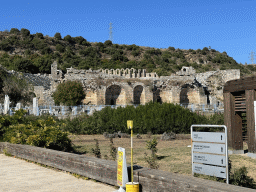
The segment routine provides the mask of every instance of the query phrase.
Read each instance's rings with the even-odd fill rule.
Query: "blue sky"
[[[15,0],[11,1],[1,1],[0,14],[0,31],[13,28],[24,28],[29,29],[32,34],[39,32],[53,37],[56,32],[60,32],[63,37],[69,34],[73,37],[78,36],[82,36],[90,42],[103,42],[109,39],[109,22],[113,23],[113,43],[122,44],[135,44],[141,46],[160,48],[167,48],[170,46],[182,49],[202,49],[209,46],[221,52],[226,51],[229,56],[234,58],[239,63],[251,63],[250,58],[251,51],[256,51],[255,47],[256,37],[256,0],[157,0],[132,0],[126,1],[118,0],[99,0],[89,1],[83,0],[65,1],[50,0],[38,1]]]

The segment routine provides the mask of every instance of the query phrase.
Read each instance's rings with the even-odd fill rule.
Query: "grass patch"
[[[177,173],[185,175],[192,175],[191,148],[186,146],[191,145],[190,134],[177,134],[176,139],[171,141],[161,141],[160,139],[161,135],[153,135],[150,137],[156,136],[158,140],[157,150],[158,148],[157,157],[157,162],[159,165],[159,170],[168,171],[173,173]],[[100,149],[102,156],[109,155],[109,139],[104,138],[103,135],[81,135],[77,136],[73,135],[71,139],[75,146],[77,150],[86,150],[88,151],[96,145],[94,139],[98,139]],[[134,137],[133,142],[134,149],[133,150],[133,163],[144,167],[148,167],[148,163],[145,161],[144,154],[146,151],[149,155],[151,151],[146,149],[146,143],[149,139],[147,134],[143,134],[141,140]],[[229,155],[229,157],[232,162],[232,171],[240,168],[244,166],[246,167],[248,172],[248,176],[252,177],[256,182],[256,159],[253,159],[244,155]],[[122,147],[126,149],[127,162],[129,165],[131,161],[130,138],[114,138],[113,140],[114,146],[118,147]],[[200,178],[209,179],[217,181],[217,179],[209,176],[203,175],[199,175]],[[92,152],[88,152],[86,156],[94,157],[94,154]],[[247,149],[247,145],[248,144],[244,143],[245,149]]]

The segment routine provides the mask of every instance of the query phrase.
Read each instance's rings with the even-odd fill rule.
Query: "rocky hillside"
[[[256,70],[256,66],[239,64],[231,57],[228,56],[226,52],[220,53],[219,51],[206,47],[202,49],[193,50],[191,49],[187,50],[171,47],[164,49],[158,49],[147,47],[143,47],[135,45],[125,45],[113,44],[109,41],[95,43],[89,42],[81,36],[77,37],[72,37],[68,35],[62,38],[60,33],[56,33],[53,38],[41,33],[31,34],[29,30],[24,28],[20,30],[13,28],[8,32],[0,32],[0,64],[10,70],[31,73],[50,73],[50,66],[54,60],[57,60],[59,68],[65,72],[67,68],[71,67],[80,69],[119,68],[133,68],[137,69],[142,68],[147,69],[148,72],[155,72],[160,76],[169,75],[179,70],[184,66],[193,66],[197,72],[203,72],[216,70],[233,69],[241,69],[241,76],[255,75]]]

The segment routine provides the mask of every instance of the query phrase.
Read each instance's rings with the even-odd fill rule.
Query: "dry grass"
[[[157,154],[158,158],[157,162],[160,170],[187,175],[191,175],[192,171],[191,154],[191,148],[186,146],[191,145],[190,134],[179,134],[175,140],[169,141],[160,141],[160,135],[154,135],[158,138],[158,143],[157,147],[158,151]],[[77,151],[83,152],[86,151],[86,156],[94,157],[94,155],[91,151],[92,148],[95,148],[95,143],[94,139],[98,139],[102,158],[106,155],[110,158],[110,143],[109,139],[105,139],[102,135],[74,135],[70,137],[73,143],[76,147]],[[145,160],[145,152],[150,156],[150,151],[146,149],[146,141],[149,140],[148,135],[141,135],[143,139],[138,139],[134,136],[133,143],[134,148],[133,150],[134,156],[133,163],[145,167],[149,167]],[[248,172],[248,176],[251,176],[256,182],[256,159],[253,159],[244,155],[228,155],[232,162],[232,170],[240,168],[243,166],[247,167]],[[130,148],[131,144],[130,138],[114,138],[113,141],[115,147],[122,147],[126,149],[127,164],[130,164],[131,160],[130,158],[131,156]]]

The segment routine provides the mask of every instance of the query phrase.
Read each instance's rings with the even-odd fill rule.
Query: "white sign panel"
[[[192,174],[196,173],[208,175],[226,179],[227,184],[229,183],[228,168],[228,156],[227,133],[227,127],[224,125],[191,125],[191,140],[192,144],[191,148],[192,156]],[[193,129],[195,127],[220,128],[225,128],[225,133],[219,132],[194,132]]]
[[[226,166],[226,157],[222,155],[207,154],[201,153],[193,153],[193,161],[196,163],[200,163],[214,165],[222,166]]]
[[[193,142],[192,148],[193,152],[199,152],[208,153],[212,153],[224,155],[226,151],[225,150],[225,144],[208,143]]]
[[[193,141],[204,142],[210,142],[225,143],[226,141],[225,137],[225,133],[215,132],[192,132],[192,139]]]
[[[226,178],[226,168],[224,167],[220,167],[208,165],[202,164],[193,164],[193,171],[194,173],[210,175],[210,176],[214,176],[222,178]]]

